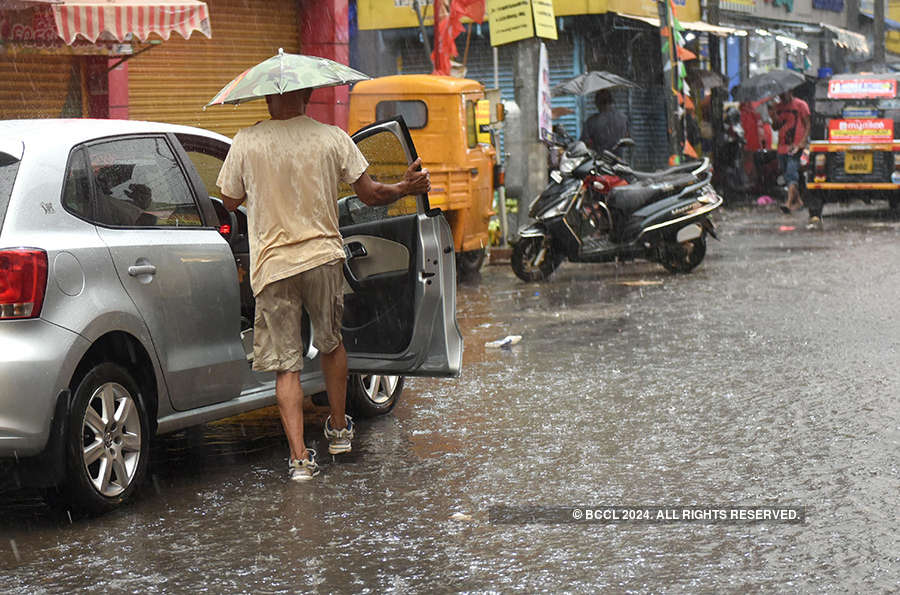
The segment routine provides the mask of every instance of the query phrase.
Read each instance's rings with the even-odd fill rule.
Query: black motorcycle
[[[511,257],[511,265],[516,275],[525,282],[546,280],[565,258],[575,262],[604,262],[642,258],[660,263],[671,272],[686,273],[698,266],[705,256],[707,235],[717,236],[709,214],[721,206],[723,201],[710,184],[711,173],[708,160],[684,164],[657,172],[642,172],[633,169],[613,152],[605,151],[598,156],[579,141],[569,145],[560,160],[559,168],[551,172],[551,181],[538,198],[530,205],[529,216],[535,220],[520,227]]]

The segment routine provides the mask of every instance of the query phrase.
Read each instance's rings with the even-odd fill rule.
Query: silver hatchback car
[[[226,137],[201,129],[158,123],[103,120],[23,120],[0,122],[0,469],[0,484],[57,486],[71,504],[94,513],[114,508],[131,496],[145,474],[151,436],[274,404],[274,375],[251,371],[254,298],[249,287],[249,254],[246,213],[225,211],[214,182],[231,142]],[[340,189],[339,213],[346,254],[343,333],[351,372],[352,405],[370,415],[389,411],[402,384],[393,381],[381,392],[362,385],[379,377],[403,375],[454,376],[461,370],[462,342],[455,315],[455,263],[450,228],[440,212],[429,208],[427,195],[407,197],[388,207],[368,207],[356,198],[349,186]],[[401,118],[366,127],[353,136],[370,163],[369,173],[385,182],[401,175],[417,155]],[[302,379],[307,395],[325,390],[310,332],[303,332],[307,358]]]

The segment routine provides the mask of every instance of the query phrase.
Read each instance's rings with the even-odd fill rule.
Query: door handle
[[[136,277],[144,275],[155,275],[156,271],[156,267],[151,264],[143,264],[141,265],[133,265],[128,267],[128,274],[131,276]]]

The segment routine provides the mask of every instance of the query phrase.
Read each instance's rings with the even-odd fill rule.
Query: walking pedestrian
[[[351,184],[358,197],[367,205],[386,205],[406,195],[426,193],[430,188],[430,177],[417,158],[399,183],[387,184],[375,181],[366,173],[369,164],[350,137],[338,127],[321,123],[305,115],[312,90],[304,89],[282,94],[265,95],[271,118],[237,132],[217,180],[225,206],[230,210],[247,204],[251,261],[250,282],[256,301],[254,327],[254,371],[275,371],[277,405],[290,448],[289,473],[291,480],[309,480],[320,472],[313,450],[305,447],[300,372],[303,365],[301,330],[302,307],[308,311],[314,334],[314,346],[319,350],[330,410],[324,429],[331,455],[350,452],[355,431],[352,419],[345,415],[347,357],[340,333],[343,310],[343,246],[338,223],[337,197],[339,182]]]
[[[779,101],[774,107],[774,120],[775,126],[778,131],[778,152],[779,164],[788,188],[788,199],[781,209],[788,213],[803,206],[799,188],[799,174],[801,154],[807,143],[810,126],[810,111],[807,103],[801,99],[795,97],[788,91],[779,95]]]

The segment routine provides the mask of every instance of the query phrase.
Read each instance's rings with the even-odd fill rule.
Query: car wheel
[[[348,402],[350,411],[356,416],[367,418],[383,415],[391,411],[396,404],[402,392],[404,384],[404,376],[365,374],[353,374],[348,379]]]
[[[124,368],[116,364],[105,362],[92,368],[79,382],[74,394],[69,416],[66,450],[68,472],[63,492],[77,508],[93,514],[105,512],[116,508],[128,499],[146,474],[150,438],[149,421],[145,405],[136,382]]]

